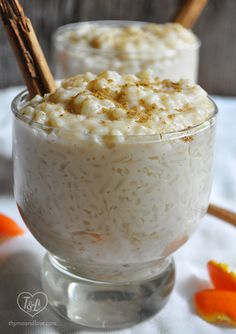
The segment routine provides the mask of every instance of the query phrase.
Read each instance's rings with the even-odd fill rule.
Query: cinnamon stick
[[[219,207],[215,205],[211,204],[210,204],[208,208],[208,214],[209,214],[218,218],[225,221],[226,222],[234,226],[236,226],[236,213],[233,212]]]
[[[207,0],[186,0],[182,8],[178,11],[173,20],[173,22],[179,23],[185,27],[186,28],[191,29],[194,25],[207,3]]]
[[[22,73],[31,98],[38,94],[42,96],[47,93],[51,93],[55,91],[56,87],[54,80],[38,41],[31,23],[29,19],[26,16],[18,0],[0,0],[0,15],[11,45],[14,51],[18,63]]]

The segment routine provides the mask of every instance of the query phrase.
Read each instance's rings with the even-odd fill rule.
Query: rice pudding
[[[202,88],[183,80],[176,82],[160,79],[145,72],[135,75],[121,75],[116,72],[108,71],[98,75],[87,73],[63,80],[55,93],[36,97],[28,102],[26,94],[20,96],[16,102],[20,104],[14,122],[15,140],[14,144],[15,184],[15,196],[23,218],[33,234],[41,244],[61,261],[83,276],[91,279],[108,280],[126,280],[135,278],[151,277],[157,273],[164,259],[184,243],[196,228],[207,209],[211,185],[212,163],[215,121],[215,107]]]
[[[144,70],[152,70],[155,74],[164,79],[178,80],[185,77],[193,82],[197,81],[199,49],[200,43],[198,39],[191,31],[176,23],[170,23],[160,24],[139,22],[123,21],[96,21],[94,22],[85,22],[72,24],[64,26],[58,29],[54,35],[54,40],[56,75],[58,78],[62,78],[89,71],[95,73],[107,70],[114,70],[120,73],[131,73],[135,74]]]

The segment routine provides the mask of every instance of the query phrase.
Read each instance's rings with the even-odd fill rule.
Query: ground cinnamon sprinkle
[[[152,103],[150,106],[142,97],[139,101],[140,106],[134,107],[129,108],[127,101],[127,93],[130,87],[140,87],[143,89],[153,92],[154,94],[163,93],[181,92],[181,84],[178,82],[176,83],[169,80],[160,81],[160,78],[156,78],[152,81],[145,79],[140,79],[139,82],[133,83],[126,83],[119,85],[115,91],[107,87],[99,87],[99,79],[92,80],[87,87],[93,94],[97,98],[100,100],[108,100],[114,103],[115,107],[121,108],[126,111],[127,117],[129,119],[133,118],[136,122],[143,123],[149,121],[152,117],[154,112],[163,111],[163,108],[158,108],[156,104]],[[114,115],[114,109],[102,108],[102,112],[106,114],[109,120],[115,120],[119,119]],[[108,78],[107,82],[111,83],[114,81]]]
[[[120,108],[125,111],[128,119],[133,119],[139,123],[144,123],[150,121],[154,113],[156,113],[166,110],[163,108],[159,108],[155,103],[149,104],[143,98],[139,99],[139,106],[129,107],[128,101],[128,90],[133,87],[138,87],[154,94],[170,94],[182,91],[182,86],[180,82],[173,82],[169,80],[165,80],[161,81],[157,76],[156,78],[149,80],[145,78],[140,78],[138,82],[130,82],[121,84],[114,90],[109,87],[101,87],[100,82],[100,78],[90,81],[87,86],[88,91],[92,93],[92,95],[101,101],[107,100],[113,103],[115,107]],[[71,113],[79,114],[83,106],[83,102],[81,102],[80,108],[75,104],[75,100],[78,95],[70,97],[67,101],[67,106],[66,110]],[[120,118],[115,113],[115,108],[102,108],[101,111],[110,121],[118,120]],[[191,108],[190,104],[185,104],[183,108],[175,110],[179,112],[183,112]],[[49,102],[54,102],[54,97],[52,94],[49,98]],[[111,79],[107,79],[107,83],[111,84],[115,81]],[[176,115],[167,115],[171,121]],[[167,96],[162,97],[167,99]],[[165,122],[161,123],[165,125]]]
[[[192,142],[193,141],[193,137],[191,136],[188,136],[181,138],[182,141],[187,142]]]
[[[103,135],[108,133],[117,134],[123,133],[132,134],[162,134],[187,129],[198,124],[207,119],[213,111],[214,107],[208,98],[206,92],[199,86],[190,84],[184,80],[177,82],[173,82],[167,79],[162,81],[158,78],[154,77],[148,72],[142,72],[136,75],[120,74],[112,71],[108,71],[95,75],[91,73],[87,73],[71,78],[63,80],[58,90],[53,94],[45,96],[43,100],[33,101],[31,106],[24,108],[23,112],[26,116],[31,115],[36,105],[37,113],[36,117],[36,110],[31,118],[38,120],[42,115],[42,122],[48,123],[51,118],[53,126],[61,127],[65,123],[74,124],[87,133],[98,133]],[[189,142],[193,139],[186,137],[184,141]],[[57,120],[63,114],[63,119]],[[58,111],[55,113],[51,112],[54,110]]]

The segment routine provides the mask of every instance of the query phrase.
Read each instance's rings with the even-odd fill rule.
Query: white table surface
[[[33,293],[42,290],[40,282],[40,263],[45,251],[25,227],[16,208],[12,193],[11,162],[11,136],[10,101],[21,88],[17,87],[0,91],[0,212],[10,216],[16,220],[26,231],[24,236],[11,240],[0,245],[0,334],[16,333],[20,334],[37,333],[89,333],[93,332],[72,324],[60,318],[48,307],[32,319],[18,308],[16,300],[19,293],[25,291]],[[209,259],[215,259],[219,261],[224,261],[236,268],[236,229],[220,220],[206,216],[198,230],[188,243],[179,250],[175,255],[177,270],[176,286],[168,304],[156,317],[132,328],[111,333],[132,334],[195,334],[204,333],[211,334],[236,333],[236,329],[230,329],[212,325],[205,322],[197,316],[193,308],[192,297],[195,291],[211,286],[207,275],[206,264]],[[236,98],[213,97],[219,108],[215,161],[215,173],[211,201],[236,211]],[[30,325],[23,323],[33,321],[38,322]],[[1,121],[5,123],[4,127],[1,126]],[[15,327],[9,325],[10,320]]]

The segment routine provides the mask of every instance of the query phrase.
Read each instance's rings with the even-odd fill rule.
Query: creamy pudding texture
[[[176,23],[157,24],[151,23],[112,21],[101,21],[97,23],[95,21],[69,25],[61,28],[57,31],[54,37],[54,41],[56,60],[56,71],[58,77],[65,77],[88,71],[96,73],[106,70],[115,70],[121,73],[136,73],[140,71],[149,69],[153,71],[162,78],[168,78],[172,80],[178,80],[183,77],[189,79],[193,82],[196,81],[198,65],[198,56],[199,42],[197,38],[191,31]]]
[[[138,75],[120,75],[115,72],[106,72],[96,76],[89,73],[62,81],[55,94],[38,97],[22,105],[14,122],[15,134],[15,196],[24,219],[33,234],[42,245],[59,258],[62,263],[82,276],[92,279],[118,281],[151,277],[159,272],[163,259],[183,244],[196,228],[206,211],[210,192],[215,120],[214,107],[204,90],[198,86],[182,81],[174,83],[167,80],[162,81],[145,72]],[[180,131],[171,134],[170,131]]]
[[[21,112],[25,116],[44,125],[59,128],[77,130],[78,135],[86,134],[103,135],[142,135],[161,134],[173,131],[179,131],[199,124],[210,118],[214,110],[214,106],[207,96],[206,92],[198,85],[191,85],[186,81],[172,82],[168,80],[162,80],[145,71],[136,75],[121,75],[115,72],[109,71],[96,75],[88,73],[64,80],[54,94],[48,95],[43,98],[38,96],[31,100]]]

